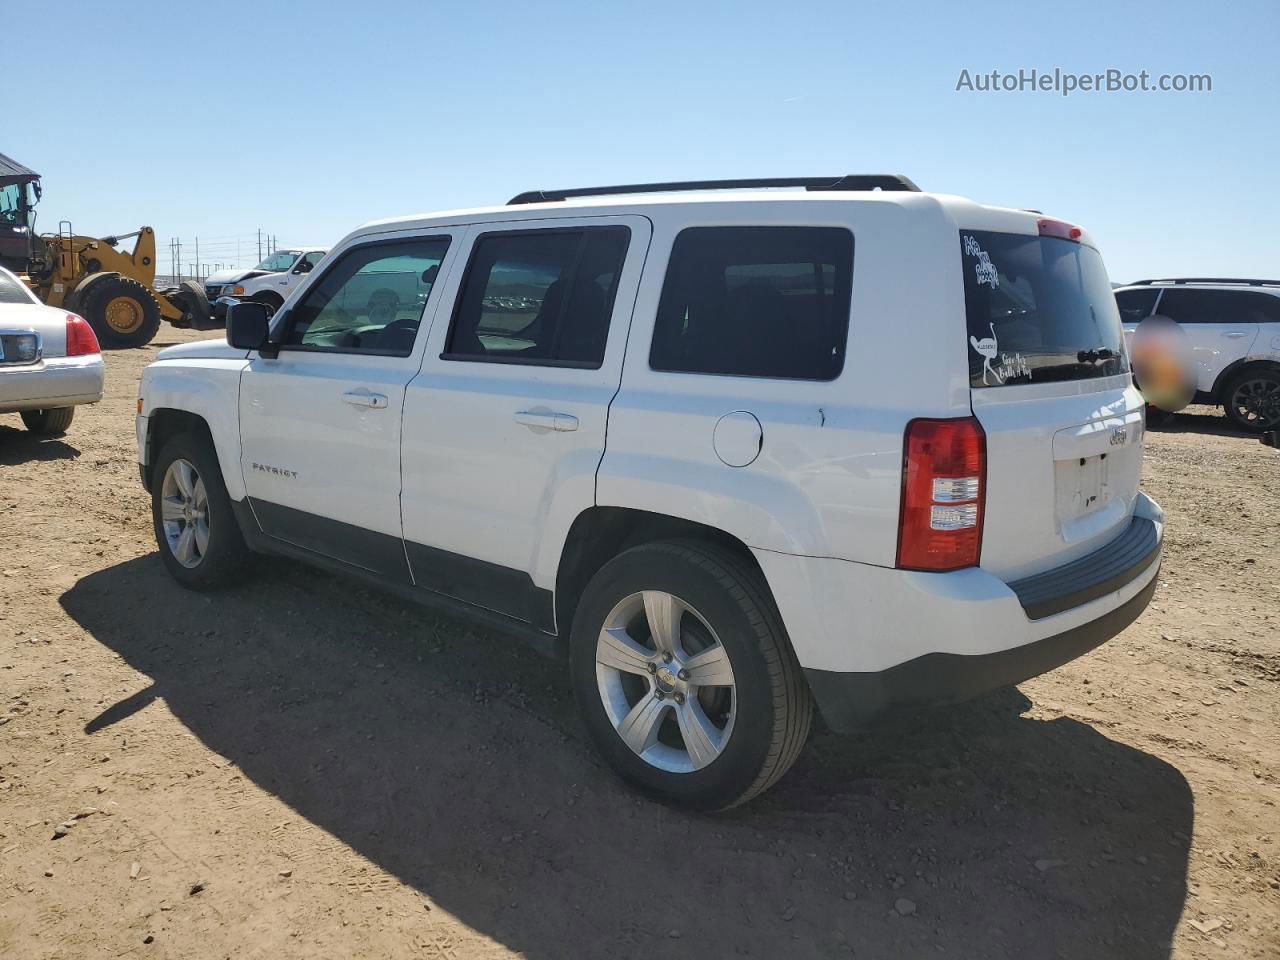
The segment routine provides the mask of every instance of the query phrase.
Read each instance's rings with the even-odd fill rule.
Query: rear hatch
[[[986,434],[987,478],[980,565],[1006,581],[1042,572],[1093,551],[1124,532],[1130,522],[1140,481],[1144,422],[1141,398],[1132,386],[1119,314],[1100,255],[1079,230],[1059,221],[1031,221],[1032,234],[962,229],[959,237],[964,271],[971,405]]]

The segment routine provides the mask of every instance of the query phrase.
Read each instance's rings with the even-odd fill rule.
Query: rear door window
[[[843,367],[849,322],[854,240],[848,229],[825,227],[698,227],[681,230],[674,243],[664,283],[650,354],[651,368],[662,371],[825,381],[835,379]]]
[[[1119,291],[1115,296],[1122,322],[1126,324],[1135,324],[1151,314],[1159,293],[1157,289],[1149,288]]]
[[[544,229],[487,233],[476,241],[457,303],[443,359],[589,368],[601,367],[618,283],[630,240],[630,229],[622,225],[573,229]]]
[[[960,236],[966,306],[970,383],[975,388],[1097,378],[1128,372],[1118,307],[1099,254],[1091,246],[1060,238],[964,230]]]
[[[1161,299],[1158,312],[1181,324],[1217,323],[1222,324],[1240,324],[1280,322],[1280,299],[1267,294],[1247,291],[1192,289],[1166,289]]]

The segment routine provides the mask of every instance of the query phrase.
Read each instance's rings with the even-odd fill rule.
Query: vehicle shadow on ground
[[[1244,439],[1258,442],[1260,434],[1240,430],[1220,409],[1199,407],[1191,411],[1183,411],[1165,415],[1149,422],[1149,428],[1152,432],[1163,433],[1195,433]]]
[[[753,804],[717,817],[688,815],[642,800],[617,783],[583,742],[562,668],[512,642],[300,567],[275,562],[251,584],[208,600],[174,586],[153,554],[90,574],[61,596],[62,606],[90,634],[152,680],[152,686],[109,707],[85,726],[89,737],[128,736],[131,716],[158,697],[206,746],[232,761],[244,776],[477,931],[530,958],[599,957],[848,956],[1072,957],[1165,958],[1183,906],[1194,804],[1178,770],[1077,720],[1025,718],[1026,698],[1012,690],[965,706],[889,721],[852,739],[819,732],[789,776]]]
[[[36,436],[23,428],[14,428],[0,423],[0,466],[14,466],[30,462],[66,459],[73,459],[80,456],[81,450],[62,439]]]

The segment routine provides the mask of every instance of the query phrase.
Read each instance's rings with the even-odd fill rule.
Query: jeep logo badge
[[[1113,429],[1110,440],[1110,446],[1117,446],[1123,445],[1127,442],[1128,436],[1127,429],[1122,427]]]

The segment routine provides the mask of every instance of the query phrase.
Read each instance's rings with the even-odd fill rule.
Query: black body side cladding
[[[410,550],[429,551],[437,577],[453,557],[461,564],[479,564],[490,569],[481,572],[482,586],[471,585],[473,600],[463,599],[434,588],[431,581],[419,576],[417,586],[410,579],[404,541],[256,499],[230,501],[245,542],[255,552],[288,557],[345,577],[353,577],[373,587],[450,615],[464,618],[531,643],[540,652],[551,657],[562,654],[562,644],[553,631],[552,592],[538,589],[525,574],[412,544],[407,545]],[[265,534],[257,519],[265,512],[279,521],[283,510],[297,516],[285,516],[291,530],[301,534],[299,541]],[[515,587],[511,597],[500,601],[504,606],[540,614],[541,620],[528,620],[495,606],[486,608],[485,598],[494,603],[496,589]],[[367,562],[355,563],[333,556],[335,536],[340,550]],[[466,580],[477,572],[469,569],[459,579]]]

